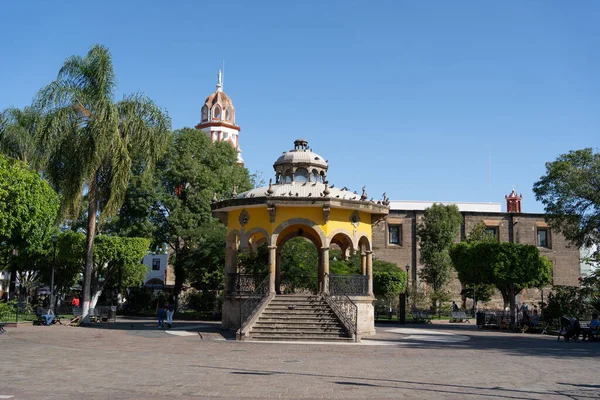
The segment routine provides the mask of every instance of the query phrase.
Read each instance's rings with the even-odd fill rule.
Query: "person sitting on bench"
[[[46,312],[43,307],[39,306],[38,306],[35,311],[36,315],[41,323],[48,326],[52,324],[54,320],[54,315],[50,309],[49,308]]]
[[[593,313],[592,315],[592,319],[589,324],[587,328],[582,330],[583,335],[583,339],[584,341],[592,338],[597,335],[598,335],[599,332],[600,322],[598,313]]]

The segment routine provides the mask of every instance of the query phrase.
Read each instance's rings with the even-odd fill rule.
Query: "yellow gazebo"
[[[327,303],[344,326],[349,335],[358,340],[361,336],[375,334],[374,321],[372,267],[372,225],[385,218],[389,210],[389,201],[384,194],[383,200],[378,201],[368,200],[364,186],[362,194],[328,184],[327,177],[328,164],[325,159],[311,150],[305,140],[299,139],[294,142],[294,148],[280,156],[275,163],[275,183],[270,182],[268,187],[256,188],[240,194],[233,193],[232,198],[213,202],[212,211],[227,227],[227,239],[225,272],[227,283],[224,297],[222,324],[223,328],[238,330],[240,338],[252,337],[252,329],[261,314],[276,297],[287,296],[282,289],[280,260],[281,250],[286,242],[292,238],[300,236],[309,240],[316,246],[319,254],[318,269],[315,273],[318,281],[315,295]],[[238,268],[238,252],[251,252],[264,242],[269,248],[268,276],[261,282],[249,280]],[[329,271],[329,251],[332,246],[340,249],[344,258],[358,250],[361,255],[362,274],[357,276],[330,276]],[[289,305],[289,313],[296,307]]]

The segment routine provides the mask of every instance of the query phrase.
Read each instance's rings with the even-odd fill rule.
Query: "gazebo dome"
[[[310,149],[306,140],[302,139],[297,139],[294,143],[294,149],[283,153],[276,161],[273,166],[276,173],[276,184],[295,182],[318,182],[323,183],[326,179],[326,174],[328,167],[327,161],[321,156]]]

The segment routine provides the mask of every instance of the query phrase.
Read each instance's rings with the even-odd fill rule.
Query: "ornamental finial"
[[[218,72],[218,80],[216,88],[217,91],[222,92],[223,84],[223,74],[221,69],[219,69]]]

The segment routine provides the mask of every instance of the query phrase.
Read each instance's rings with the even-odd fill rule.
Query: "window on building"
[[[496,241],[500,241],[500,236],[498,233],[498,227],[496,226],[487,226],[485,229],[485,234],[491,239]]]
[[[392,225],[388,226],[388,243],[391,244],[400,245],[403,243],[401,242],[402,236],[402,226],[400,225]]]
[[[160,270],[160,264],[161,266],[160,259],[158,258],[154,258],[152,261],[152,269],[153,271],[157,271]]]
[[[208,108],[206,105],[202,107],[202,115],[201,119],[203,123],[204,122],[208,120]]]
[[[548,229],[538,228],[537,233],[537,245],[540,247],[544,247],[549,248],[549,234]]]

